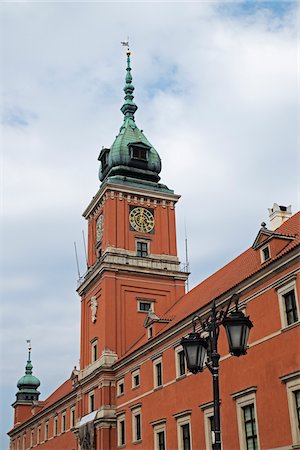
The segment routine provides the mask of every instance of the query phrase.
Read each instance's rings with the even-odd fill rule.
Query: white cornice
[[[139,187],[127,186],[119,184],[109,183],[105,183],[98,191],[89,204],[83,213],[83,217],[88,218],[90,215],[98,205],[99,202],[107,191],[113,191],[117,193],[127,194],[144,197],[152,199],[164,200],[176,203],[179,199],[181,195],[169,193],[156,191],[151,189],[144,189]]]

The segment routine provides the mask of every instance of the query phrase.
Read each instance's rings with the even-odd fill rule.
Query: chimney
[[[290,204],[287,208],[286,206],[281,206],[276,203],[274,203],[272,208],[268,208],[269,213],[270,229],[273,231],[277,229],[280,225],[292,216],[291,206]]]

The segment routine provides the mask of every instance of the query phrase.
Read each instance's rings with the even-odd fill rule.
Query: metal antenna
[[[85,256],[86,262],[87,268],[88,266],[88,262],[87,253],[86,244],[84,230],[82,230],[83,243],[84,247]]]
[[[190,269],[188,255],[188,245],[187,234],[186,221],[184,218],[185,236],[185,262],[186,272],[189,272]],[[189,280],[187,277],[186,286],[187,292],[189,292]]]
[[[78,261],[78,257],[76,243],[74,240],[74,245],[75,253],[77,268],[78,276],[78,278],[79,280],[81,276],[80,275],[79,265]]]

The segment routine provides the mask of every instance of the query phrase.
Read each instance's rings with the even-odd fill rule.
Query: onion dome
[[[125,92],[124,103],[121,110],[124,115],[124,121],[116,138],[110,149],[106,148],[102,149],[98,158],[101,163],[99,173],[99,177],[100,181],[121,182],[125,181],[137,183],[144,182],[157,183],[160,179],[159,174],[161,170],[161,160],[156,150],[137,126],[135,122],[134,115],[138,107],[134,102],[132,78],[130,60],[130,51],[128,48],[127,53],[127,65],[124,92]],[[161,184],[160,187],[166,187]]]
[[[25,369],[25,374],[18,380],[17,386],[19,390],[16,395],[18,401],[26,402],[38,400],[40,393],[36,390],[40,385],[39,379],[33,375],[32,376],[32,371],[33,367],[31,361],[31,348],[29,344],[28,353],[28,358],[27,363]]]

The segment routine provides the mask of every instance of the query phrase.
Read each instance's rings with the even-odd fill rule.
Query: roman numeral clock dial
[[[155,221],[154,220],[154,216],[151,210],[146,208],[140,207],[136,207],[132,209],[131,210],[129,214],[129,220],[131,228],[136,231],[145,233],[149,233],[153,232],[154,228]]]

